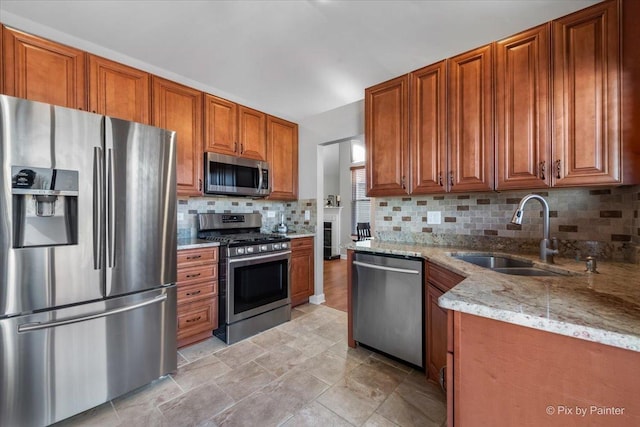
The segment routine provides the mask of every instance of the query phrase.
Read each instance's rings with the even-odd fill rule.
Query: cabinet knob
[[[187,256],[186,259],[188,260],[192,260],[199,259],[203,256],[201,255],[195,255],[191,256]]]
[[[541,161],[539,164],[540,178],[541,180],[545,180],[545,170],[546,168],[545,161]]]
[[[405,176],[402,176],[401,181],[401,185],[403,189],[406,189],[405,178]]]
[[[242,142],[240,145],[240,153],[243,154],[244,152],[244,147]]]
[[[201,274],[202,273],[198,273],[196,274],[186,275],[186,278],[195,278],[200,276]]]
[[[199,183],[198,187],[199,191],[202,191],[202,179],[199,179]]]
[[[442,171],[439,171],[438,176],[438,182],[440,186],[443,186]]]
[[[561,160],[556,160],[556,178],[559,179],[561,178]]]
[[[442,367],[441,366],[439,373],[439,383],[443,391],[447,392],[446,375],[446,365]]]
[[[452,188],[454,185],[454,171],[450,171],[449,174],[449,183]]]
[[[192,296],[197,295],[201,293],[201,290],[197,290],[197,291],[186,293],[187,296]]]
[[[238,151],[238,143],[236,142],[234,142],[234,152],[237,153]]]
[[[201,319],[201,316],[199,316],[197,317],[192,319],[188,319],[187,318],[186,323],[190,323],[195,322]]]

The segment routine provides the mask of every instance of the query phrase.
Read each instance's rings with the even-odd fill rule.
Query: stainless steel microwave
[[[228,195],[262,197],[268,196],[271,190],[269,182],[269,167],[267,162],[207,152],[204,156],[204,180],[205,184],[204,189],[205,194],[214,195]]]

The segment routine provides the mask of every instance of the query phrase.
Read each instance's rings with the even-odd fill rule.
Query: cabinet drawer
[[[305,247],[312,248],[313,246],[313,237],[306,237],[304,238],[298,238],[292,239],[290,244],[292,249],[303,248],[307,248]]]
[[[177,272],[177,282],[179,286],[183,285],[194,284],[198,282],[210,282],[217,279],[218,264],[208,265],[190,268],[179,268]]]
[[[427,280],[434,285],[440,289],[441,291],[446,292],[464,279],[464,277],[450,271],[444,268],[437,265],[431,263],[427,263]]]
[[[214,263],[218,262],[218,247],[209,247],[207,248],[201,248],[181,250],[177,252],[177,265],[179,269],[182,268],[196,265]]]
[[[195,302],[178,307],[178,340],[200,332],[211,331],[217,328],[218,324],[217,311],[217,307],[218,301],[216,296],[212,298]]]
[[[217,280],[212,282],[199,283],[197,284],[177,287],[177,303],[180,305],[202,299],[209,299],[217,294],[218,283]]]

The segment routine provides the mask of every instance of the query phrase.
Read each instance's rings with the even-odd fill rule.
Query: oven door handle
[[[281,252],[273,253],[265,255],[260,255],[249,257],[233,258],[229,258],[228,260],[229,264],[239,262],[259,260],[265,260],[280,257],[283,255],[287,255],[291,254],[291,251],[285,251]]]

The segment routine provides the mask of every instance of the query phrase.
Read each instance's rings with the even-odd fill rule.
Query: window
[[[371,204],[370,200],[366,195],[366,175],[364,166],[356,166],[351,168],[352,193],[351,228],[351,232],[353,235],[357,234],[356,227],[357,223],[362,222],[371,222],[370,218],[371,214]]]

